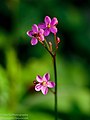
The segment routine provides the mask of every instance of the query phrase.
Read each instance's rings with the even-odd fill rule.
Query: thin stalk
[[[55,120],[57,120],[57,76],[56,63],[56,55],[54,55],[53,58],[54,71],[55,83]]]
[[[56,62],[56,52],[53,54],[48,48],[45,44],[42,44],[48,52],[49,52],[53,59],[54,72],[55,82],[55,92],[53,92],[55,96],[55,120],[57,120],[58,116],[57,115],[57,75]],[[55,38],[56,40],[56,35]]]
[[[54,56],[52,52],[49,50],[45,44],[42,44],[47,51],[49,52],[52,57]]]
[[[55,42],[55,45],[56,45],[56,34],[54,34],[54,42]],[[55,47],[56,47],[56,46]]]
[[[44,41],[48,49],[49,49],[49,45],[47,41],[46,40],[45,38]]]

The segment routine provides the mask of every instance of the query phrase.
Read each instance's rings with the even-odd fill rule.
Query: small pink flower
[[[43,77],[42,77],[38,75],[37,77],[36,75],[36,79],[38,82],[35,87],[36,92],[37,91],[40,91],[41,89],[41,91],[45,96],[48,92],[48,88],[53,88],[55,85],[55,83],[51,81],[49,81],[50,77],[50,75],[51,74],[47,73],[46,74],[45,73]]]
[[[44,30],[42,29],[39,30],[38,26],[35,24],[32,26],[32,30],[28,31],[27,30],[27,35],[30,37],[32,37],[31,42],[32,45],[36,45],[38,43],[38,39],[40,41],[44,41]]]
[[[44,20],[45,23],[42,23],[38,25],[39,28],[44,29],[45,29],[44,34],[46,36],[48,36],[50,33],[51,32],[55,34],[57,33],[57,29],[56,26],[58,23],[58,21],[56,17],[55,17],[51,20],[52,19],[48,16],[46,16]]]

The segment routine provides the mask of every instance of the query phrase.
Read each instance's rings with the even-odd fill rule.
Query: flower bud
[[[36,85],[38,82],[35,80],[32,82]]]
[[[49,42],[49,48],[52,53],[52,44],[53,43]]]
[[[60,38],[58,36],[56,40],[57,44],[60,43]]]
[[[56,39],[56,49],[58,49],[58,45],[60,42],[60,38],[58,36]]]

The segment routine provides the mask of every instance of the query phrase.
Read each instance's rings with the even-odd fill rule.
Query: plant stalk
[[[56,55],[53,55],[53,59],[54,71],[55,83],[55,120],[57,120],[57,116],[58,118],[57,113],[57,75],[56,62]]]
[[[53,54],[54,53],[50,51],[47,47],[48,46],[46,46],[43,44],[42,44],[45,48],[50,54],[53,59],[54,72],[55,84],[55,93],[54,91],[55,99],[55,120],[59,119],[58,118],[57,109],[57,75],[56,62],[56,52]],[[55,38],[56,40],[56,35]]]

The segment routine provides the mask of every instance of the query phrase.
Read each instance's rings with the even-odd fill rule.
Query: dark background
[[[50,91],[46,96],[45,96],[38,92],[35,92],[33,86],[33,81],[37,74],[43,75],[44,73],[49,72],[51,75],[51,79],[54,80],[53,73],[53,68],[52,59],[40,43],[35,46],[31,46],[30,42],[30,38],[27,36],[26,32],[31,29],[33,24],[37,24],[43,21],[46,14],[52,18],[56,16],[59,22],[58,27],[58,35],[61,39],[61,43],[59,44],[59,48],[57,53],[57,57],[58,91],[58,120],[90,120],[89,114],[90,110],[89,103],[90,105],[90,97],[89,93],[90,87],[89,79],[90,69],[90,9],[89,4],[90,4],[89,0],[0,0],[0,113],[28,113],[29,117],[29,120],[37,120],[35,119],[44,120],[54,120],[54,97]],[[15,117],[11,119],[16,119]]]

